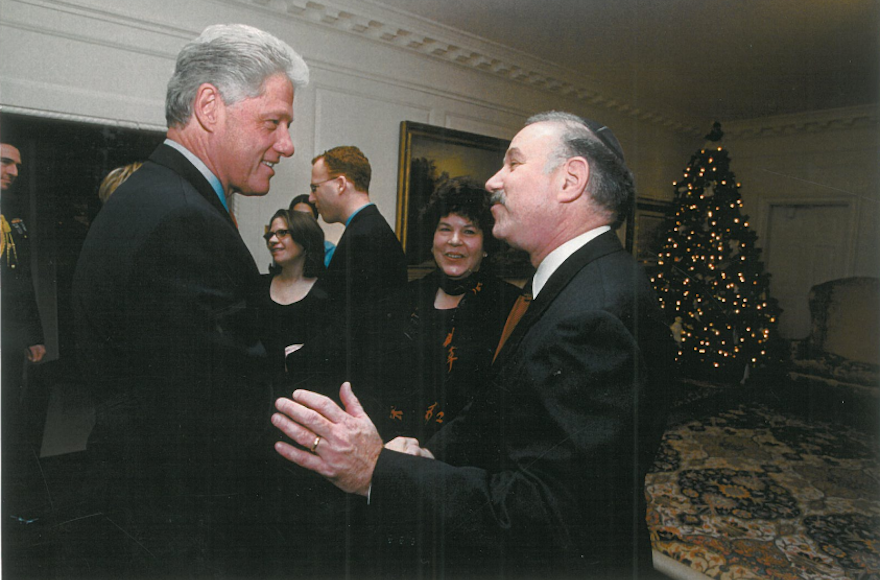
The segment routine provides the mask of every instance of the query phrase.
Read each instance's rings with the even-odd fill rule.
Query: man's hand
[[[28,360],[33,363],[38,363],[42,360],[46,353],[46,349],[44,345],[40,344],[36,345],[28,346],[26,354]]]
[[[376,428],[353,393],[349,382],[344,382],[340,389],[340,398],[344,406],[345,411],[327,397],[310,391],[298,390],[293,393],[292,399],[279,398],[275,405],[279,412],[272,416],[272,424],[306,450],[281,442],[275,444],[275,451],[290,461],[322,475],[345,492],[367,496],[375,466],[383,444]]]
[[[421,448],[418,440],[414,438],[399,436],[385,444],[385,448],[389,450],[412,455],[434,459],[433,454],[427,449]]]

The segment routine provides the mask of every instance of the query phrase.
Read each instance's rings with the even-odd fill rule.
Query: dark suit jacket
[[[271,432],[270,417],[274,397],[264,376],[267,356],[258,336],[251,299],[260,282],[258,270],[235,225],[206,179],[176,150],[163,144],[113,195],[93,222],[78,263],[73,290],[80,361],[92,388],[97,410],[96,424],[87,446],[98,470],[91,494],[121,528],[147,550],[147,566],[167,566],[172,576],[203,575],[216,568],[233,570],[260,560],[253,555],[270,550],[278,531],[271,522],[285,519],[279,512],[267,517],[261,510],[273,503],[268,494],[278,483],[272,461]],[[120,574],[134,560],[117,553]],[[102,556],[110,559],[111,546]]]
[[[354,216],[341,237],[328,267],[314,286],[330,295],[332,317],[328,321],[324,332],[294,356],[288,357],[288,370],[294,385],[318,391],[336,399],[341,381],[350,381],[366,409],[373,415],[381,408],[381,387],[386,371],[383,337],[390,318],[400,307],[393,299],[400,296],[407,284],[407,264],[400,242],[375,205],[367,205]]]
[[[659,443],[665,418],[666,368],[672,344],[652,291],[640,269],[622,247],[613,232],[607,232],[577,251],[553,274],[504,347],[495,364],[495,380],[461,416],[439,432],[427,445],[442,462],[382,451],[373,476],[371,502],[366,514],[383,531],[387,544],[409,548],[384,565],[390,571],[408,558],[452,576],[628,578],[650,572],[651,555],[645,519],[644,477]]]
[[[10,227],[10,235],[12,243],[7,246],[4,253],[0,258],[0,283],[2,283],[2,322],[3,354],[5,362],[7,356],[13,356],[19,359],[23,358],[23,348],[44,343],[43,332],[32,279],[29,231],[12,202],[3,202],[3,213]],[[7,192],[5,196],[11,195]]]
[[[22,455],[29,456],[31,440],[26,435],[42,426],[41,419],[33,415],[37,409],[30,408],[28,403],[34,400],[34,389],[21,389],[23,380],[26,348],[44,343],[43,332],[32,277],[31,266],[30,241],[27,228],[12,200],[7,199],[11,192],[3,192],[3,216],[10,228],[9,237],[0,258],[0,318],[2,325],[0,373],[2,388],[2,417],[0,421],[2,428],[2,454],[6,468],[11,474],[11,458]],[[35,442],[39,443],[40,431]]]
[[[400,243],[393,231],[375,205],[368,205],[359,211],[347,226],[335,250],[330,264],[318,283],[346,312],[355,316],[372,309],[376,302],[395,290],[404,287],[407,282],[407,272],[406,259]]]

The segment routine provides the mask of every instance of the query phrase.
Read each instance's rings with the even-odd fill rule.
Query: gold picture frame
[[[631,230],[632,234],[632,253],[639,263],[649,266],[656,265],[658,259],[655,251],[659,248],[659,237],[665,235],[663,228],[669,210],[673,204],[664,201],[640,199],[636,201],[633,221]]]

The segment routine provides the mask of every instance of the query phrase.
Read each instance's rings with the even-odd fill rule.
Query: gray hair
[[[305,87],[309,79],[309,70],[302,57],[288,45],[271,34],[250,26],[240,24],[208,26],[200,36],[183,47],[177,58],[174,74],[168,84],[166,99],[166,120],[168,127],[185,125],[191,118],[193,105],[199,86],[208,82],[217,88],[225,104],[231,105],[247,98],[257,97],[263,93],[265,80],[277,74],[285,74],[295,88]]]
[[[580,156],[586,158],[590,165],[591,172],[587,190],[595,206],[608,215],[610,221],[620,223],[628,214],[635,197],[634,181],[632,174],[624,162],[622,150],[618,141],[609,128],[589,119],[582,118],[574,114],[557,111],[550,111],[534,115],[526,121],[525,126],[537,123],[553,123],[561,126],[558,147],[549,155],[545,171],[549,173],[557,168],[567,159]]]

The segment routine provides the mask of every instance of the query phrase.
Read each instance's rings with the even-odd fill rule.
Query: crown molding
[[[702,135],[704,131],[692,125],[693,120],[681,121],[631,105],[602,93],[599,81],[519,51],[370,0],[213,0],[214,2],[262,12],[313,26],[321,26],[415,54],[469,69],[478,73],[576,100],[638,120],[692,136]],[[19,0],[19,3],[55,10],[136,31],[135,38],[123,33],[102,37],[80,30],[63,30],[53,26],[4,16],[3,25],[136,52],[172,60],[179,44],[195,35],[198,31],[147,20],[118,9],[103,9],[79,0]],[[730,137],[747,138],[763,135],[782,135],[879,126],[877,104],[726,122],[723,129]],[[108,124],[118,124],[110,119],[77,117],[70,120]],[[35,109],[5,106],[6,111],[39,114]],[[48,112],[54,118],[67,118],[65,114]],[[133,125],[137,128],[161,129],[165,127]],[[323,65],[332,69],[339,64],[329,63]],[[390,75],[384,75],[386,81],[394,81]],[[417,86],[421,91],[429,88]]]
[[[266,11],[291,19],[329,28],[413,53],[425,58],[435,59],[470,69],[479,73],[506,80],[538,90],[571,98],[639,120],[688,134],[701,134],[699,129],[655,112],[636,107],[603,94],[588,85],[597,84],[596,80],[527,54],[411,14],[384,6],[370,0],[338,0],[317,2],[310,0],[215,0],[229,4],[235,4]],[[564,79],[584,79],[577,83]]]
[[[105,47],[144,54],[174,61],[181,45],[198,35],[199,30],[187,29],[127,14],[122,9],[111,11],[74,0],[19,0],[15,3],[24,8],[12,14],[8,8],[1,22],[3,26]],[[28,7],[65,14],[74,19],[83,19],[89,26],[71,27],[67,21],[63,24],[41,20],[28,11]],[[102,25],[101,33],[96,33],[95,23]]]
[[[760,136],[787,135],[799,133],[814,133],[835,130],[859,128],[877,128],[880,123],[880,109],[876,104],[823,110],[802,113],[776,116],[724,123],[725,134],[735,138],[748,138]]]

